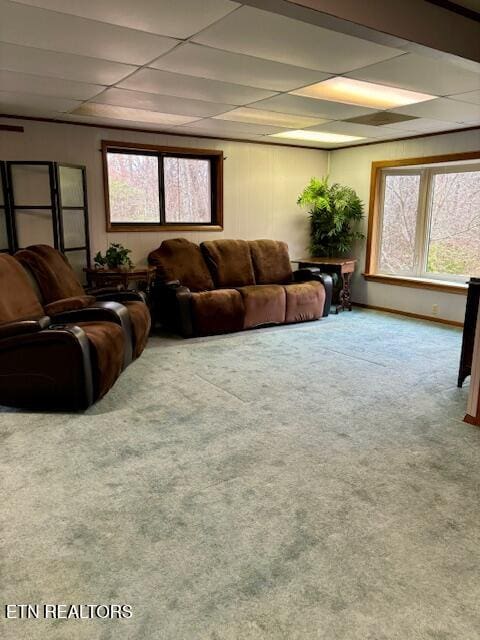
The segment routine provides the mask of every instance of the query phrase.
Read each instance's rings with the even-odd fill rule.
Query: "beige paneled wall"
[[[330,180],[347,184],[354,188],[365,203],[366,217],[368,216],[368,205],[370,190],[370,180],[371,162],[376,161],[429,156],[478,150],[480,146],[480,130],[471,131],[378,144],[342,150],[337,150],[330,154]],[[354,300],[362,303],[435,317],[432,312],[433,305],[437,305],[439,318],[463,322],[465,307],[465,296],[418,289],[401,287],[365,281],[361,274],[365,267],[365,242],[356,251],[361,260],[353,281]],[[364,231],[366,235],[367,219],[364,220]]]
[[[138,263],[145,262],[148,253],[164,239],[181,235],[177,232],[105,233],[103,184],[100,141],[104,139],[153,144],[223,149],[226,158],[224,169],[224,196],[225,228],[223,232],[186,232],[182,234],[194,241],[223,237],[252,239],[263,237],[285,240],[289,243],[292,258],[304,254],[308,245],[308,215],[295,204],[298,194],[311,177],[329,173],[331,180],[347,184],[356,189],[368,208],[371,161],[434,155],[480,149],[480,130],[379,144],[330,152],[306,149],[181,137],[70,125],[9,120],[5,124],[22,124],[25,128],[24,134],[0,132],[0,159],[13,159],[51,160],[83,164],[87,165],[92,251],[105,250],[109,242],[118,241],[133,249],[133,259]],[[365,248],[363,243],[357,250],[360,262],[354,281],[354,299],[358,302],[431,316],[433,304],[438,306],[438,317],[462,322],[464,316],[465,298],[458,295],[366,282],[360,274],[364,270]]]
[[[109,242],[118,241],[132,249],[134,261],[144,263],[148,253],[164,239],[181,235],[198,242],[222,237],[251,239],[264,237],[288,241],[292,258],[304,254],[308,243],[308,215],[295,204],[298,194],[313,175],[322,176],[327,170],[327,152],[286,147],[180,137],[60,124],[7,120],[5,124],[22,124],[25,128],[25,133],[0,132],[0,159],[17,160],[48,160],[84,164],[87,168],[88,193],[92,252],[104,250]],[[224,232],[158,232],[106,233],[105,222],[102,168],[100,145],[102,139],[165,145],[222,149],[226,158],[224,166]]]

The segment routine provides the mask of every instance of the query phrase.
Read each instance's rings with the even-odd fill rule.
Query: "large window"
[[[221,229],[223,222],[222,200],[223,178],[222,166],[224,154],[220,151],[146,146],[142,147],[127,144],[104,141],[102,145],[105,183],[105,195],[108,230],[132,230]]]
[[[475,159],[451,160],[447,162],[432,162],[433,157],[429,163],[422,159],[406,160],[396,166],[394,162],[374,163],[372,174],[372,191],[366,271],[366,277],[393,278],[422,282],[454,284],[464,283],[469,276],[480,276],[480,161]]]

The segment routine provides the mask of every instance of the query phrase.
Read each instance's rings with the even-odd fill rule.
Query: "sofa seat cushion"
[[[80,322],[75,324],[84,331],[88,338],[90,346],[90,354],[92,367],[94,394],[96,400],[102,397],[111,388],[122,371],[124,359],[125,340],[123,331],[120,325],[110,322]]]
[[[151,326],[151,319],[150,312],[146,304],[140,301],[125,301],[122,303],[127,308],[131,322],[134,342],[133,347],[133,358],[135,359],[139,357],[143,351],[146,345],[148,339]]]
[[[199,246],[183,238],[177,238],[163,241],[160,247],[148,255],[149,264],[156,267],[156,275],[158,280],[164,283],[170,281],[177,280],[192,291],[201,291],[214,289],[214,284],[211,275],[206,264]]]
[[[284,284],[293,282],[293,275],[288,250],[288,246],[285,242],[270,240],[257,240],[249,242],[250,249],[255,275],[256,284]]]
[[[325,291],[320,282],[316,281],[307,282],[284,285],[284,289],[286,293],[286,315],[285,322],[290,323],[299,322],[317,319],[322,316],[325,302]]]
[[[238,289],[242,297],[245,309],[244,328],[249,328],[266,324],[277,324],[285,322],[286,302],[285,290],[283,286],[277,285],[255,285],[242,287]]]
[[[237,290],[231,289],[220,289],[211,291],[192,293],[191,301],[194,329],[195,335],[211,335],[219,333],[232,332],[241,330],[244,325],[244,308],[241,294]]]
[[[255,279],[252,261],[248,242],[244,240],[236,240],[225,239],[221,240],[209,241],[201,243],[201,248],[203,252],[217,288],[228,288],[246,286],[255,284]]]

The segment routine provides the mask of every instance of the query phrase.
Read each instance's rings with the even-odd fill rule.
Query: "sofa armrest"
[[[156,281],[152,290],[152,306],[154,321],[158,321],[166,328],[180,334],[185,337],[191,337],[193,334],[193,328],[191,304],[191,292],[189,288],[182,286],[178,280],[163,282]]]
[[[50,318],[47,315],[38,319],[30,320],[22,320],[0,324],[0,339],[21,335],[36,333],[48,328],[51,322]]]
[[[48,304],[44,308],[48,315],[54,316],[65,312],[83,309],[95,303],[95,297],[88,295],[83,296],[77,296],[61,299]]]
[[[53,317],[52,320],[56,325],[61,324],[74,324],[84,322],[112,322],[120,325],[124,331],[125,337],[125,353],[124,368],[128,366],[132,360],[132,327],[128,310],[125,306],[117,302],[111,301],[98,301],[93,305],[83,309],[62,313]]]
[[[333,290],[333,283],[331,275],[325,273],[321,273],[319,268],[303,268],[293,272],[294,282],[302,282],[315,280],[321,282],[325,290],[325,301],[323,315],[322,317],[327,317],[329,314],[332,300]]]
[[[111,293],[115,294],[117,292],[125,290],[124,284],[120,284],[116,286],[104,287],[98,287],[85,288],[86,293],[89,295],[95,296]]]
[[[114,290],[110,292],[106,292],[100,293],[96,296],[96,301],[112,301],[121,303],[127,301],[135,301],[146,302],[146,297],[144,293],[140,291],[134,290],[125,289],[123,290]]]

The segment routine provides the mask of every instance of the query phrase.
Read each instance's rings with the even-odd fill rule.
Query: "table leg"
[[[351,278],[352,274],[347,272],[344,276],[343,300],[344,308],[346,308],[350,311],[352,310],[351,293]]]
[[[335,308],[335,312],[337,315],[339,311],[348,309],[350,311],[352,310],[351,295],[351,288],[350,286],[352,273],[346,273],[342,275],[342,288],[339,293],[339,301]]]

